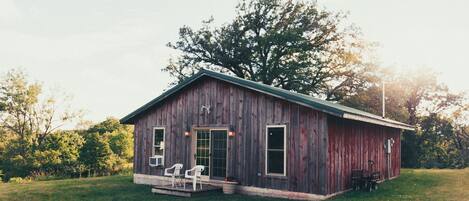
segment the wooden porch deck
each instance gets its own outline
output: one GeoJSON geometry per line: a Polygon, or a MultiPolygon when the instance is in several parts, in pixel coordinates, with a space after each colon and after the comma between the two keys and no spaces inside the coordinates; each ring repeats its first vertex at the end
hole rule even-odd
{"type": "Polygon", "coordinates": [[[173,188],[171,185],[155,186],[152,187],[152,193],[156,193],[160,194],[177,196],[182,197],[190,197],[197,196],[205,194],[209,192],[221,192],[222,188],[222,187],[215,186],[206,184],[203,184],[201,190],[199,185],[197,185],[197,188],[194,192],[192,185],[193,184],[186,184],[186,190],[182,187],[178,186],[173,188]]]}

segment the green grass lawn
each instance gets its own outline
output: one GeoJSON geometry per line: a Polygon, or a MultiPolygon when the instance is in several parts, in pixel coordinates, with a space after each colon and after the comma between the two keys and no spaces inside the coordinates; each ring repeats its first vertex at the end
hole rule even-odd
{"type": "Polygon", "coordinates": [[[22,184],[4,183],[0,184],[0,201],[8,200],[17,201],[22,201],[26,200],[31,201],[87,201],[85,200],[94,201],[133,201],[142,201],[151,200],[166,201],[191,200],[206,201],[215,200],[236,201],[253,200],[266,201],[271,199],[259,197],[238,195],[225,195],[221,193],[212,193],[203,197],[197,197],[192,199],[161,195],[152,194],[150,186],[132,184],[132,176],[111,176],[107,177],[102,177],[79,179],[73,179],[46,181],[36,181],[22,184]]]}
{"type": "MultiPolygon", "coordinates": [[[[102,177],[82,179],[74,179],[47,181],[38,181],[22,184],[0,184],[0,200],[30,200],[34,201],[47,200],[73,201],[78,200],[107,200],[111,201],[124,200],[205,200],[222,200],[226,201],[245,200],[271,200],[273,199],[250,196],[234,195],[224,195],[220,193],[213,193],[208,196],[189,199],[169,196],[155,195],[150,192],[150,186],[136,185],[132,183],[131,176],[112,176],[110,177],[102,177]]],[[[461,170],[414,170],[404,169],[400,178],[380,184],[378,191],[369,193],[363,192],[349,192],[332,199],[337,201],[348,200],[358,200],[362,201],[373,200],[469,200],[469,169],[461,170]]]]}
{"type": "Polygon", "coordinates": [[[455,170],[417,169],[403,169],[399,178],[380,184],[378,190],[370,193],[362,192],[349,192],[332,199],[335,201],[377,201],[412,200],[419,200],[423,201],[432,200],[453,200],[458,201],[469,200],[469,169],[459,170],[455,170]]]}

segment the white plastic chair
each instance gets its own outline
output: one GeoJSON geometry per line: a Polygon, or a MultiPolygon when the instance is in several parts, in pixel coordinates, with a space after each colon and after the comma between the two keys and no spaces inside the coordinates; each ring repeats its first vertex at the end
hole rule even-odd
{"type": "Polygon", "coordinates": [[[168,176],[172,178],[172,186],[174,189],[176,177],[182,176],[181,174],[181,170],[183,166],[183,164],[177,163],[178,164],[174,164],[172,167],[164,169],[164,176],[168,176]],[[174,169],[171,174],[169,171],[171,170],[174,169]]]}
{"type": "MultiPolygon", "coordinates": [[[[197,180],[201,180],[201,174],[205,168],[205,167],[201,165],[197,165],[193,168],[185,171],[185,177],[186,179],[190,179],[192,180],[193,190],[196,191],[197,180]],[[194,175],[191,175],[190,172],[194,172],[194,175]]],[[[203,182],[199,181],[200,185],[200,189],[202,189],[202,183],[203,182]]],[[[185,181],[184,183],[184,190],[185,188],[185,181]]]]}

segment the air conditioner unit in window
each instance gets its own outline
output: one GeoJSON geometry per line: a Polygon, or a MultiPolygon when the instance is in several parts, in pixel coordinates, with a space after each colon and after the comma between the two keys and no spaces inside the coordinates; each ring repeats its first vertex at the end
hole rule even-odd
{"type": "Polygon", "coordinates": [[[149,158],[149,165],[152,167],[163,166],[163,156],[157,155],[155,156],[153,156],[149,158]]]}

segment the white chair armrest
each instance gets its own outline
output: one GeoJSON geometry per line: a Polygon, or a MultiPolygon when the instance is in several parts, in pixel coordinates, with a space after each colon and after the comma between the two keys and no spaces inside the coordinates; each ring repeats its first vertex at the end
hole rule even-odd
{"type": "Polygon", "coordinates": [[[185,173],[184,177],[185,175],[185,178],[191,178],[194,176],[190,175],[190,172],[194,171],[196,168],[195,167],[189,170],[186,170],[185,173]]]}
{"type": "Polygon", "coordinates": [[[165,168],[164,172],[164,176],[172,176],[173,174],[168,172],[170,171],[170,170],[175,168],[175,165],[173,165],[173,166],[169,168],[165,168]]]}

